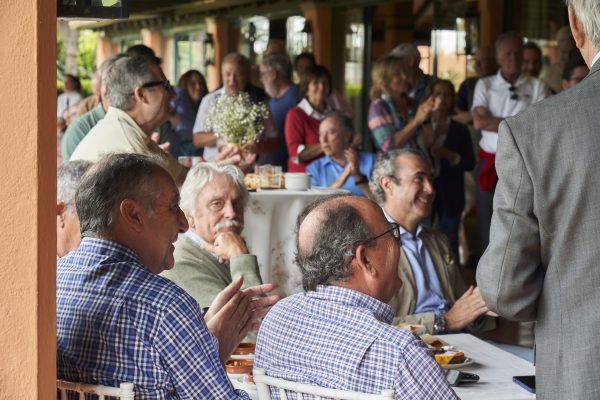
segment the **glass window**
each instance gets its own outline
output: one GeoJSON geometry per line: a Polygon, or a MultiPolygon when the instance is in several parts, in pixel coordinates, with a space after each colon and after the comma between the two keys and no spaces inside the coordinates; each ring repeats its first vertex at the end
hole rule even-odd
{"type": "Polygon", "coordinates": [[[250,60],[252,64],[254,64],[260,61],[260,57],[265,50],[266,49],[269,37],[269,20],[262,16],[255,16],[248,18],[242,18],[240,30],[241,34],[241,38],[239,46],[239,52],[247,56],[250,60]]]}
{"type": "Polygon", "coordinates": [[[191,69],[195,69],[206,75],[206,68],[203,49],[203,40],[205,33],[202,29],[197,31],[191,32],[176,33],[174,36],[175,48],[175,76],[177,80],[182,74],[191,69]]]}

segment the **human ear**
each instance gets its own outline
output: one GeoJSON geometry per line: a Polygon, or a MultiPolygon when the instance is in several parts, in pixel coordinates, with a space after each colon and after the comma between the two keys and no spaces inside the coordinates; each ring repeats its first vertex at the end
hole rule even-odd
{"type": "Polygon", "coordinates": [[[574,10],[571,4],[568,7],[568,13],[570,28],[571,26],[572,35],[575,41],[576,47],[580,49],[584,46],[585,40],[585,33],[583,27],[574,10]]]}
{"type": "Polygon", "coordinates": [[[143,207],[132,199],[124,199],[121,203],[119,207],[119,212],[121,217],[127,226],[128,226],[133,230],[138,233],[142,231],[144,226],[144,219],[145,215],[143,212],[143,207]]]}
{"type": "Polygon", "coordinates": [[[134,89],[133,95],[136,100],[137,101],[146,102],[145,94],[144,93],[144,89],[140,86],[139,86],[134,89]]]}

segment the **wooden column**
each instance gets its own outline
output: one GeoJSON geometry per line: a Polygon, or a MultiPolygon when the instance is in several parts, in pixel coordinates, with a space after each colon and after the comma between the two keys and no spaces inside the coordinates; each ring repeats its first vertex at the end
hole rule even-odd
{"type": "Polygon", "coordinates": [[[503,32],[504,0],[478,0],[478,7],[480,15],[480,46],[494,46],[496,38],[503,32]]]}
{"type": "Polygon", "coordinates": [[[327,6],[316,5],[313,3],[307,3],[302,5],[305,19],[311,22],[312,32],[312,47],[317,63],[331,69],[332,65],[331,55],[332,51],[331,45],[332,43],[332,14],[331,7],[327,6]]]}

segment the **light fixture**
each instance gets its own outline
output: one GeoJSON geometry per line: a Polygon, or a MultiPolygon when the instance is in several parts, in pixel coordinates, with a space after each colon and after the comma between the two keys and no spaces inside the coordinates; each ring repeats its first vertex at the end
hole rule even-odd
{"type": "Polygon", "coordinates": [[[212,33],[205,32],[204,38],[202,44],[203,42],[203,48],[204,62],[205,66],[214,65],[214,41],[212,33]]]}

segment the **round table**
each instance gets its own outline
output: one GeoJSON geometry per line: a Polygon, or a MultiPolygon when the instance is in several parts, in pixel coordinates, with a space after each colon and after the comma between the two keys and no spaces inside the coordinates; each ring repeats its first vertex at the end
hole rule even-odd
{"type": "Polygon", "coordinates": [[[257,255],[261,276],[265,283],[269,282],[278,285],[277,293],[282,297],[302,291],[301,276],[299,269],[294,260],[296,248],[295,243],[295,226],[297,217],[305,206],[317,198],[334,194],[349,193],[344,189],[312,188],[305,191],[283,190],[267,190],[251,192],[248,205],[245,211],[245,225],[242,235],[245,239],[251,253],[257,255]]]}

